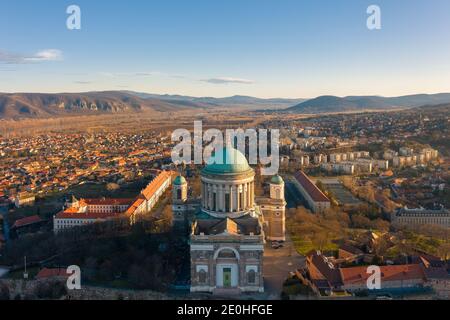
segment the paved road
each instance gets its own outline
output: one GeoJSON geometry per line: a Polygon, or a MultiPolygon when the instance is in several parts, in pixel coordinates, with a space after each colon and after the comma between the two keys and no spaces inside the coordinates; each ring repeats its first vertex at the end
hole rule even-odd
{"type": "Polygon", "coordinates": [[[271,244],[267,243],[265,248],[264,259],[264,275],[265,291],[267,298],[275,300],[280,298],[283,283],[289,275],[289,271],[290,273],[303,266],[305,262],[305,258],[297,253],[293,246],[293,244],[289,239],[285,242],[284,247],[276,250],[271,248],[271,244]]]}

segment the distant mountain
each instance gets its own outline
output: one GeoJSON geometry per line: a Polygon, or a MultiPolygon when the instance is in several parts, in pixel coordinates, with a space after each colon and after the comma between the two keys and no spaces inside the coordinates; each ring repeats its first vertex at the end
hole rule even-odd
{"type": "Polygon", "coordinates": [[[206,106],[198,103],[186,101],[169,101],[153,98],[143,99],[135,95],[123,92],[113,91],[108,92],[67,93],[55,94],[27,93],[6,94],[0,92],[0,119],[46,117],[70,115],[100,114],[117,113],[142,112],[162,112],[182,110],[196,108],[205,108],[206,106]]]}
{"type": "Polygon", "coordinates": [[[187,102],[188,101],[212,107],[217,106],[248,106],[246,107],[252,106],[260,108],[264,106],[271,107],[279,107],[277,108],[287,107],[306,101],[306,99],[294,99],[276,98],[264,99],[248,96],[243,96],[237,95],[229,97],[220,98],[208,97],[196,97],[177,95],[161,95],[127,91],[127,93],[137,96],[143,99],[157,99],[171,102],[176,101],[180,102],[181,101],[187,102]]]}
{"type": "Polygon", "coordinates": [[[367,96],[350,96],[346,97],[328,96],[321,96],[301,103],[287,109],[285,110],[289,112],[311,114],[333,112],[337,112],[381,109],[404,108],[409,108],[427,105],[435,105],[439,104],[450,103],[450,93],[431,94],[423,94],[395,97],[367,96]]]}
{"type": "Polygon", "coordinates": [[[411,112],[423,114],[430,114],[445,113],[450,114],[450,103],[445,103],[447,104],[431,105],[427,105],[410,109],[405,110],[405,112],[411,112]]]}
{"type": "Polygon", "coordinates": [[[288,112],[312,114],[318,113],[352,111],[376,109],[389,109],[397,107],[405,108],[450,103],[450,93],[430,95],[423,94],[389,98],[376,96],[350,96],[346,97],[324,96],[309,100],[301,99],[286,99],[280,98],[264,99],[247,96],[235,96],[222,98],[206,97],[194,97],[178,95],[162,95],[125,91],[106,91],[104,92],[69,93],[50,94],[34,93],[0,93],[0,119],[39,118],[44,118],[73,115],[105,114],[147,112],[174,112],[182,110],[205,110],[213,108],[245,108],[253,110],[262,110],[269,109],[276,110],[283,109],[288,112]]]}
{"type": "Polygon", "coordinates": [[[306,100],[298,99],[263,99],[245,96],[236,96],[224,98],[202,97],[193,97],[178,95],[162,95],[124,91],[106,91],[104,92],[69,93],[48,94],[36,93],[0,93],[0,119],[38,118],[59,117],[57,116],[140,112],[174,112],[182,110],[199,109],[208,109],[222,107],[242,107],[255,109],[269,107],[274,109],[285,108],[306,100]]]}

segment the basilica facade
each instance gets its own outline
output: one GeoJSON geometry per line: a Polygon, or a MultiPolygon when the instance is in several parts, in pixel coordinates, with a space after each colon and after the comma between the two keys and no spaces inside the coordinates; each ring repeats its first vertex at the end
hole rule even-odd
{"type": "Polygon", "coordinates": [[[190,227],[191,285],[191,292],[209,292],[217,294],[226,294],[246,292],[264,292],[263,271],[263,262],[264,248],[266,240],[273,240],[284,241],[285,219],[284,183],[280,176],[273,177],[270,182],[270,193],[267,197],[255,198],[255,172],[249,165],[244,155],[234,148],[228,147],[216,152],[210,159],[201,172],[201,200],[197,201],[190,200],[187,195],[188,186],[186,180],[180,176],[176,178],[173,184],[173,209],[175,221],[188,223],[190,227]],[[261,202],[261,207],[257,202],[261,202]]]}

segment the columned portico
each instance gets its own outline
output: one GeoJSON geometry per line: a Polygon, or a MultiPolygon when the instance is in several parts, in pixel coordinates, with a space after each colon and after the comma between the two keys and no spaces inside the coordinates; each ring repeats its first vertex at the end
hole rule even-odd
{"type": "Polygon", "coordinates": [[[201,189],[204,193],[202,204],[202,208],[204,211],[216,216],[223,216],[228,213],[238,216],[254,210],[254,203],[251,199],[254,198],[254,192],[253,183],[249,181],[251,178],[245,176],[237,177],[229,177],[228,179],[220,180],[212,180],[212,177],[202,176],[202,185],[201,189]]]}

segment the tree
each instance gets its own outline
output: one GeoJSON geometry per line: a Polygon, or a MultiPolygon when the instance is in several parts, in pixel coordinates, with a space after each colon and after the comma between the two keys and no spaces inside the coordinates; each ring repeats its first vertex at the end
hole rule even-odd
{"type": "Polygon", "coordinates": [[[201,196],[201,180],[199,175],[198,174],[195,178],[190,181],[191,191],[192,189],[192,195],[193,197],[197,197],[201,196]]]}
{"type": "Polygon", "coordinates": [[[370,219],[367,218],[367,217],[359,215],[353,215],[351,219],[352,221],[353,227],[357,228],[370,229],[372,226],[370,219]]]}
{"type": "Polygon", "coordinates": [[[118,184],[114,183],[108,183],[106,187],[108,191],[111,191],[109,192],[115,191],[120,189],[120,186],[118,184]]]}
{"type": "Polygon", "coordinates": [[[448,261],[450,258],[450,243],[448,242],[444,243],[443,243],[439,246],[438,251],[439,256],[445,260],[446,261],[448,261]]]}
{"type": "Polygon", "coordinates": [[[0,300],[10,300],[10,291],[7,285],[3,283],[0,283],[0,300]]]}
{"type": "Polygon", "coordinates": [[[173,213],[172,206],[170,205],[166,205],[163,210],[161,216],[161,218],[164,222],[164,227],[166,228],[170,228],[173,224],[173,213]]]}
{"type": "Polygon", "coordinates": [[[329,242],[330,235],[329,232],[325,231],[320,231],[322,232],[316,233],[311,237],[311,241],[315,248],[322,251],[327,245],[329,242]]]}
{"type": "Polygon", "coordinates": [[[67,290],[65,285],[66,284],[60,281],[42,281],[37,283],[37,285],[35,289],[35,295],[40,299],[59,299],[63,296],[67,294],[67,290]]]}
{"type": "Polygon", "coordinates": [[[372,222],[374,229],[385,232],[389,230],[390,226],[390,223],[388,221],[381,219],[376,219],[376,220],[372,222]]]}
{"type": "Polygon", "coordinates": [[[380,238],[373,242],[373,250],[376,256],[379,257],[384,257],[389,247],[389,245],[387,241],[384,237],[380,237],[380,238]]]}

